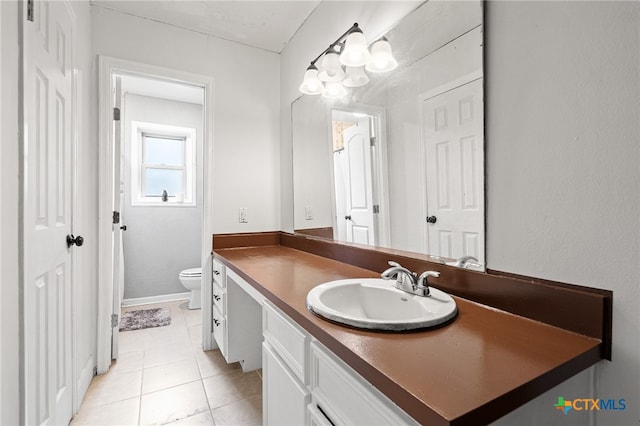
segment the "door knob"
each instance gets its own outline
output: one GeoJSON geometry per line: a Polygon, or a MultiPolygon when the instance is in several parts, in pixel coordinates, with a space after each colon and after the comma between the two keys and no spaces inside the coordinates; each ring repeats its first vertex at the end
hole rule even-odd
{"type": "Polygon", "coordinates": [[[346,215],[345,218],[347,220],[351,220],[351,216],[350,215],[346,215]]]}
{"type": "Polygon", "coordinates": [[[126,231],[127,230],[127,226],[125,225],[121,226],[120,225],[120,229],[123,231],[126,231]]]}
{"type": "Polygon", "coordinates": [[[71,235],[67,235],[66,240],[68,248],[69,248],[74,244],[79,247],[83,245],[85,239],[81,236],[74,237],[72,233],[71,235]]]}
{"type": "Polygon", "coordinates": [[[435,216],[430,216],[426,218],[426,222],[429,223],[433,224],[436,223],[437,219],[437,217],[435,216]]]}

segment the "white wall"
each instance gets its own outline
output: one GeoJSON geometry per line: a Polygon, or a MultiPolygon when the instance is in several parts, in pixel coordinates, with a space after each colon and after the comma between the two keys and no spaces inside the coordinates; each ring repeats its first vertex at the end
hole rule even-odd
{"type": "Polygon", "coordinates": [[[17,2],[2,1],[0,5],[2,22],[0,39],[2,56],[1,69],[2,96],[0,98],[0,130],[1,142],[0,146],[1,198],[0,209],[2,217],[0,263],[1,276],[0,299],[1,306],[0,331],[0,345],[2,349],[2,355],[0,359],[0,424],[7,425],[19,424],[20,388],[19,366],[20,332],[19,310],[20,302],[19,269],[18,256],[21,245],[18,237],[19,221],[19,182],[18,177],[20,157],[19,120],[17,107],[19,99],[19,30],[18,25],[20,13],[17,2]]]}
{"type": "Polygon", "coordinates": [[[280,219],[279,98],[279,56],[273,53],[156,22],[104,9],[94,5],[92,9],[92,39],[93,53],[205,75],[213,76],[215,82],[214,129],[214,197],[217,202],[213,213],[214,233],[265,231],[280,229],[280,219]],[[238,224],[238,210],[241,206],[248,209],[248,224],[238,224]]]}
{"type": "MultiPolygon", "coordinates": [[[[639,294],[640,280],[640,166],[640,92],[638,23],[640,3],[634,2],[485,2],[485,66],[487,209],[487,266],[492,269],[614,290],[613,362],[605,361],[577,375],[499,420],[497,424],[516,425],[628,425],[637,423],[640,392],[639,294]],[[574,412],[564,416],[552,407],[560,395],[568,399],[584,397],[626,399],[628,408],[624,411],[574,412]]],[[[282,191],[282,229],[292,231],[291,162],[290,103],[298,96],[297,89],[310,53],[323,50],[323,43],[357,20],[347,4],[344,23],[343,14],[325,15],[325,11],[342,3],[322,4],[283,52],[281,65],[282,191]]]]}
{"type": "Polygon", "coordinates": [[[323,102],[319,98],[306,96],[296,101],[296,106],[292,114],[296,124],[293,128],[294,138],[298,143],[293,154],[297,165],[304,165],[293,170],[293,179],[295,183],[293,187],[294,195],[298,207],[294,211],[296,230],[304,229],[332,227],[332,196],[330,166],[332,155],[330,130],[327,123],[331,119],[323,102]],[[307,220],[305,214],[305,206],[312,207],[313,220],[307,220]],[[318,178],[324,176],[324,179],[318,178]]]}
{"type": "Polygon", "coordinates": [[[125,187],[121,223],[127,226],[127,231],[122,233],[124,248],[125,280],[124,299],[139,298],[187,292],[177,276],[181,270],[200,266],[201,236],[201,227],[203,204],[203,157],[202,153],[203,127],[203,109],[201,105],[136,95],[129,93],[124,96],[124,143],[123,147],[125,187]],[[132,121],[137,121],[191,128],[196,129],[196,206],[132,206],[131,165],[132,121]]]}
{"type": "MultiPolygon", "coordinates": [[[[597,425],[628,425],[637,423],[640,398],[639,312],[640,254],[640,159],[639,136],[640,116],[639,31],[640,5],[636,2],[491,2],[487,5],[486,52],[487,222],[487,259],[489,268],[613,290],[613,362],[603,361],[595,368],[595,398],[626,398],[628,410],[618,412],[602,411],[597,414],[597,425]]],[[[553,399],[579,397],[589,391],[588,374],[584,374],[554,389],[504,419],[504,424],[549,424],[566,424],[566,418],[556,416],[549,407],[553,399]]],[[[588,425],[586,414],[574,413],[571,421],[588,425]]]]}

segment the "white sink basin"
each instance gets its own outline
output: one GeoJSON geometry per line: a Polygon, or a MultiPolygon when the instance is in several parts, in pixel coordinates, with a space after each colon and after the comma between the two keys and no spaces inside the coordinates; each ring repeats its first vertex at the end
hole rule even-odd
{"type": "Polygon", "coordinates": [[[354,327],[367,329],[401,331],[432,327],[443,323],[456,316],[457,311],[456,304],[452,297],[436,288],[430,287],[430,296],[426,297],[409,294],[394,287],[394,281],[386,280],[379,278],[366,278],[362,279],[347,279],[328,282],[314,288],[307,294],[307,306],[309,310],[329,320],[354,327]]]}

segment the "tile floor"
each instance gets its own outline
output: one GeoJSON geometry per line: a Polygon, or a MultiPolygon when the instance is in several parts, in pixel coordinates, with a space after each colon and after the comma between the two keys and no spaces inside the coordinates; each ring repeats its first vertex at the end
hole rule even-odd
{"type": "Polygon", "coordinates": [[[227,364],[219,350],[203,352],[201,348],[201,310],[188,310],[186,300],[159,304],[126,308],[122,311],[165,306],[171,309],[172,323],[168,326],[123,332],[119,335],[119,357],[107,374],[94,377],[80,410],[71,422],[72,426],[89,425],[152,425],[159,424],[186,425],[262,425],[262,386],[261,371],[243,373],[238,363],[227,364]]]}

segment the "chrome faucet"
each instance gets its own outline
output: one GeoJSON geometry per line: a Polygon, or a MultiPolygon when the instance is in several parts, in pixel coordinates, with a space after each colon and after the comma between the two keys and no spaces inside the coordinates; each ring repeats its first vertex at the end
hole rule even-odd
{"type": "Polygon", "coordinates": [[[418,277],[416,273],[412,272],[394,261],[388,261],[388,265],[392,266],[380,274],[382,278],[388,280],[395,279],[395,287],[405,292],[425,297],[430,295],[428,281],[428,277],[438,277],[441,273],[434,271],[425,271],[418,277]]]}
{"type": "Polygon", "coordinates": [[[468,262],[472,262],[479,263],[478,259],[473,256],[463,256],[458,259],[454,265],[454,266],[464,268],[468,262]]]}

